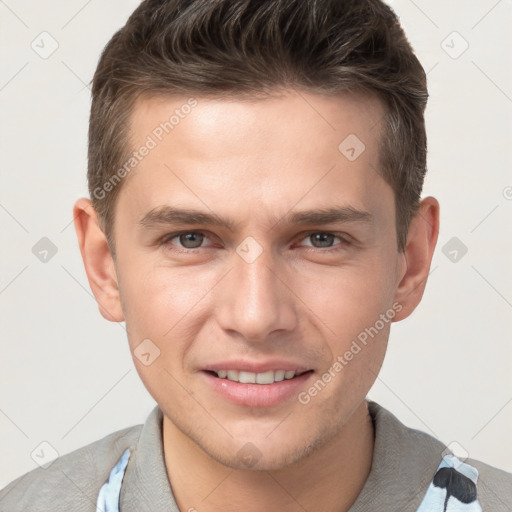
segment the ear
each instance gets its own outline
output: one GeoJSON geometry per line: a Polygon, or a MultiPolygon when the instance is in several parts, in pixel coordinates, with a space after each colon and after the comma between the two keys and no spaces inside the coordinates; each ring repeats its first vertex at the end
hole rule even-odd
{"type": "Polygon", "coordinates": [[[405,269],[395,294],[395,300],[402,305],[402,309],[398,312],[392,321],[399,321],[408,317],[421,301],[429,273],[431,262],[438,237],[439,229],[439,203],[434,197],[427,197],[421,201],[418,211],[411,221],[409,229],[406,247],[404,251],[405,269]]]}
{"type": "Polygon", "coordinates": [[[73,210],[74,224],[85,269],[91,289],[97,301],[101,315],[106,319],[113,322],[120,322],[125,319],[122,311],[115,266],[105,235],[99,225],[97,214],[89,199],[81,198],[75,202],[73,210]]]}

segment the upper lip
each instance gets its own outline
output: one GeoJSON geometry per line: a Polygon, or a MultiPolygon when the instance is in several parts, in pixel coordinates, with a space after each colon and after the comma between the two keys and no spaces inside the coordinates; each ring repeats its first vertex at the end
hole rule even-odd
{"type": "Polygon", "coordinates": [[[221,370],[234,370],[251,372],[256,373],[263,373],[272,370],[277,370],[294,371],[297,373],[302,373],[310,370],[312,368],[289,361],[275,359],[263,361],[233,360],[209,364],[202,369],[217,372],[221,370]]]}

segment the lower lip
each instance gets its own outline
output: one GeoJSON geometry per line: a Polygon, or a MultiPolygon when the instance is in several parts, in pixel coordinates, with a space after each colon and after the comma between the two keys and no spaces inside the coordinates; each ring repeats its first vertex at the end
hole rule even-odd
{"type": "Polygon", "coordinates": [[[310,371],[299,376],[270,384],[251,384],[241,383],[222,378],[217,377],[210,373],[203,371],[208,383],[212,386],[214,390],[231,402],[240,405],[250,407],[267,407],[275,405],[297,394],[314,372],[310,371]]]}

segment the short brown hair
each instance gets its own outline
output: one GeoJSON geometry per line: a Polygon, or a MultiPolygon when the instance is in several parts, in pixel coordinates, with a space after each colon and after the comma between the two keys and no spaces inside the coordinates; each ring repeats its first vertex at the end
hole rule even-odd
{"type": "Polygon", "coordinates": [[[125,162],[130,149],[130,117],[137,97],[171,94],[223,97],[253,97],[281,88],[292,88],[319,94],[336,94],[348,91],[356,91],[373,94],[383,102],[385,113],[381,137],[379,173],[394,190],[398,251],[404,251],[410,221],[418,209],[426,167],[427,145],[424,114],[428,96],[425,73],[414,53],[393,10],[380,0],[144,0],[106,46],[93,78],[88,154],[88,184],[92,202],[115,258],[113,226],[116,198],[122,185],[110,187],[107,195],[103,186],[125,162]]]}

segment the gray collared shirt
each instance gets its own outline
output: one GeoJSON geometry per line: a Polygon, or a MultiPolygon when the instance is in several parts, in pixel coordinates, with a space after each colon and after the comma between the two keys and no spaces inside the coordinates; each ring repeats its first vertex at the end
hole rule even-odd
{"type": "MultiPolygon", "coordinates": [[[[162,411],[156,405],[145,423],[115,432],[93,443],[58,458],[46,469],[38,468],[16,479],[0,491],[0,512],[71,512],[96,512],[96,502],[99,490],[109,476],[111,470],[128,447],[131,453],[122,484],[120,496],[120,512],[127,512],[180,512],[174,499],[165,466],[162,435],[162,411]]],[[[383,512],[416,511],[423,498],[446,449],[444,444],[427,434],[407,427],[388,411],[375,402],[368,401],[369,409],[375,428],[375,445],[371,470],[365,485],[349,512],[365,512],[377,510],[383,512]]],[[[478,497],[484,512],[499,512],[512,511],[512,474],[472,459],[464,461],[478,469],[478,497]]]]}

